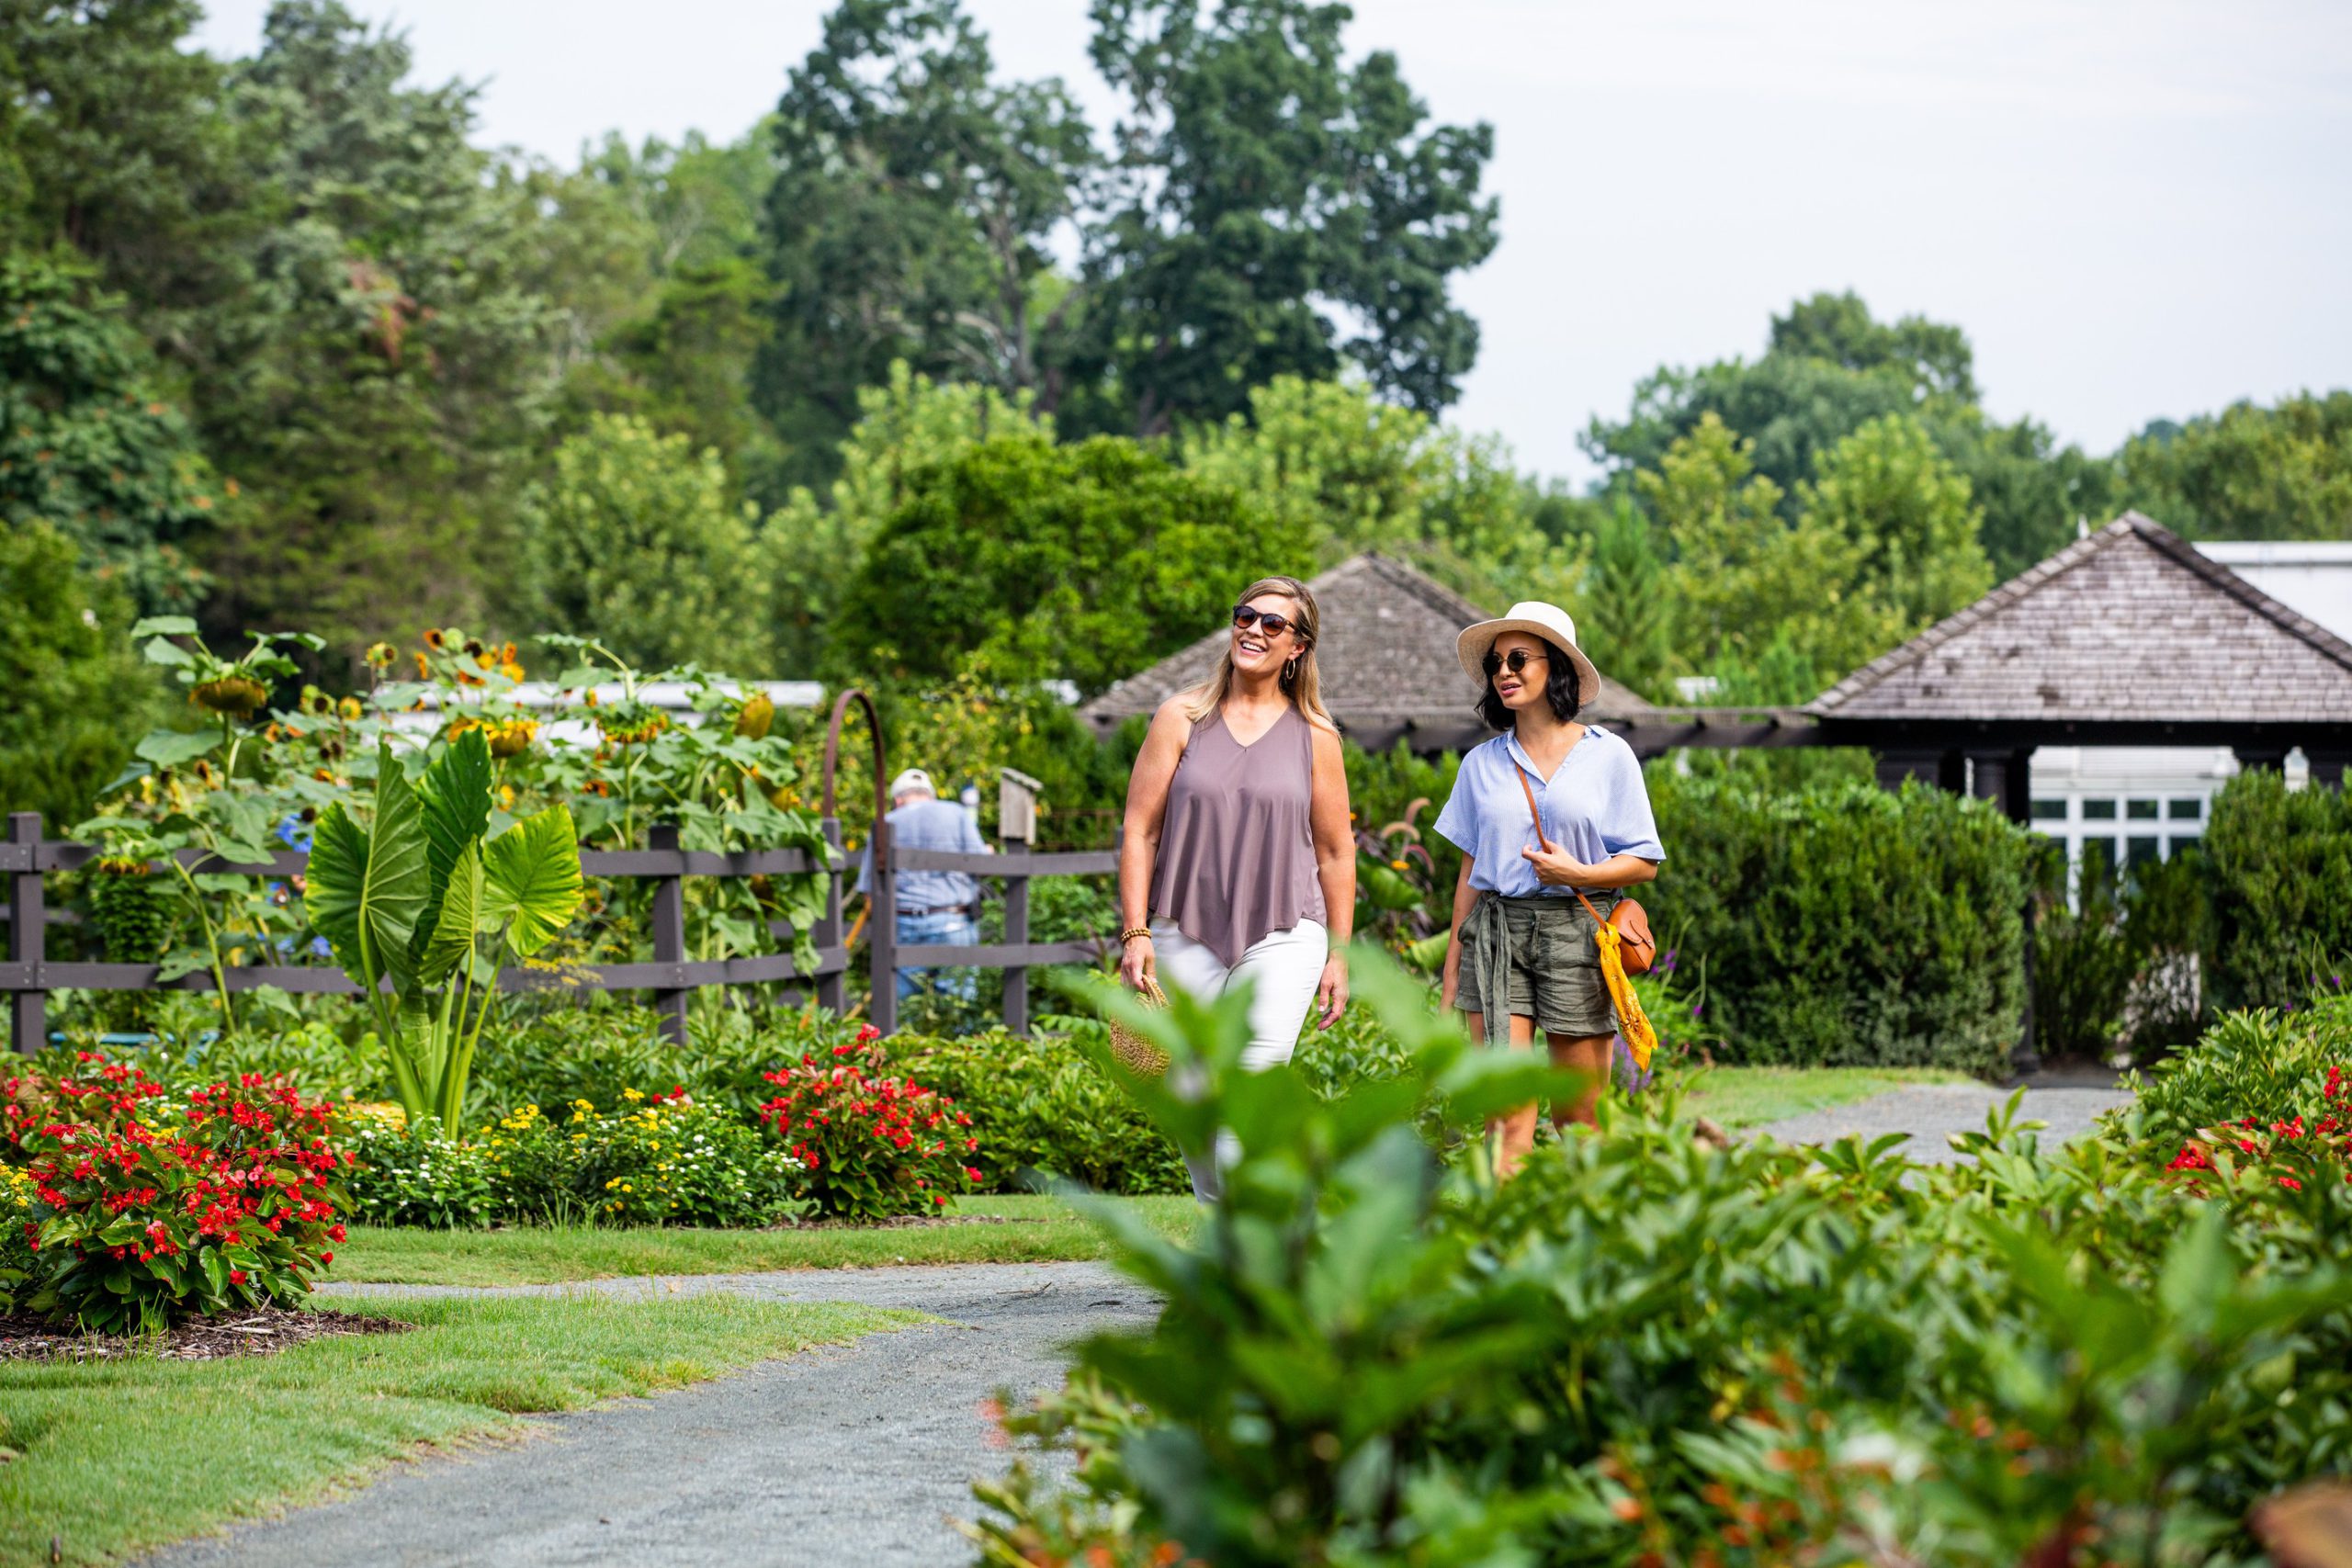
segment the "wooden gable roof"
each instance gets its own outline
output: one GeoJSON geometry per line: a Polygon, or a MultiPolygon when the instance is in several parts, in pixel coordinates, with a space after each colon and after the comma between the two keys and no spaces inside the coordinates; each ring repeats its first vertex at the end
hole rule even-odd
{"type": "MultiPolygon", "coordinates": [[[[1319,658],[1324,700],[1351,739],[1375,749],[1407,737],[1419,749],[1452,749],[1486,738],[1473,712],[1477,694],[1455,658],[1456,637],[1464,627],[1492,615],[1401,561],[1370,551],[1350,558],[1310,581],[1323,620],[1319,658]]],[[[1209,678],[1228,635],[1221,628],[1132,677],[1116,683],[1080,710],[1096,728],[1107,730],[1130,716],[1149,715],[1170,697],[1209,678]]],[[[1603,676],[1601,698],[1587,714],[1599,722],[1636,717],[1653,711],[1637,695],[1603,676]]]]}
{"type": "Polygon", "coordinates": [[[2189,728],[2352,725],[2352,645],[2281,604],[2143,514],[2128,513],[1847,677],[1807,708],[1826,724],[2022,725],[2039,732],[2131,726],[2189,728]]]}

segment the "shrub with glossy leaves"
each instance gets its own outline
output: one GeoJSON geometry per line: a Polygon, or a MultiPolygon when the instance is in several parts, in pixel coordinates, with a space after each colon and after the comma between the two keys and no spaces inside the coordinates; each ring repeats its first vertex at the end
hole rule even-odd
{"type": "Polygon", "coordinates": [[[1406,987],[1364,959],[1357,985],[1405,1044],[1408,1071],[1324,1101],[1283,1076],[1235,1072],[1246,1024],[1237,1009],[1179,1004],[1164,1018],[1113,1002],[1195,1071],[1203,1092],[1180,1100],[1159,1082],[1132,1085],[1157,1122],[1190,1143],[1228,1128],[1240,1146],[1221,1203],[1189,1250],[1114,1213],[1124,1266],[1166,1303],[1151,1332],[1088,1341],[1069,1393],[1011,1426],[1078,1451],[1073,1486],[1049,1487],[1030,1470],[980,1494],[997,1513],[972,1530],[985,1562],[1194,1556],[1230,1568],[1315,1562],[1369,1564],[1928,1562],[1966,1568],[2111,1561],[2230,1566],[2260,1561],[2243,1521],[2267,1495],[2352,1464],[2352,1186],[2242,1184],[2203,1201],[2116,1140],[2046,1147],[2010,1109],[1957,1142],[1962,1164],[1913,1165],[1894,1138],[1793,1150],[1761,1139],[1726,1148],[1698,1137],[1671,1094],[1604,1107],[1600,1131],[1573,1133],[1498,1189],[1476,1158],[1442,1172],[1409,1119],[1432,1096],[1455,1123],[1475,1125],[1501,1097],[1523,1101],[1555,1075],[1467,1047],[1406,987]]]}
{"type": "Polygon", "coordinates": [[[1703,963],[1719,1059],[1764,1066],[1938,1066],[1995,1077],[2006,1071],[2020,1030],[2025,997],[2023,918],[2034,840],[1985,804],[1914,784],[1895,793],[1851,782],[1778,795],[1724,779],[1681,778],[1657,767],[1646,773],[1669,862],[1656,885],[1641,891],[1656,930],[1672,933],[1687,959],[1703,963]]]}

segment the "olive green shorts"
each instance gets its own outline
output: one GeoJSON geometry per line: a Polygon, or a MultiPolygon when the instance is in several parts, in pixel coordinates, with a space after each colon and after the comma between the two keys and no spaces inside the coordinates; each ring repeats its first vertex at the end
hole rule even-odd
{"type": "MultiPolygon", "coordinates": [[[[1531,1018],[1545,1032],[1578,1037],[1607,1036],[1616,1032],[1615,1016],[1600,965],[1593,919],[1581,902],[1573,897],[1504,901],[1503,912],[1511,948],[1507,1012],[1531,1018]]],[[[1476,936],[1466,920],[1455,1006],[1464,1012],[1485,1013],[1487,1000],[1481,993],[1476,936]]],[[[1595,898],[1605,917],[1613,900],[1595,898]]]]}

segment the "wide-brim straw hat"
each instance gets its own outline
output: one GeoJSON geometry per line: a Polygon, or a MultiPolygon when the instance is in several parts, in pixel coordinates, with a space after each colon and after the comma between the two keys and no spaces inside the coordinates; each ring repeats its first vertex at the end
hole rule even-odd
{"type": "Polygon", "coordinates": [[[1577,670],[1578,705],[1590,705],[1600,697],[1601,680],[1599,671],[1577,645],[1577,631],[1572,617],[1557,606],[1543,602],[1522,602],[1513,604],[1505,616],[1477,623],[1464,629],[1458,637],[1457,649],[1461,665],[1473,682],[1484,689],[1488,682],[1482,662],[1500,634],[1515,631],[1533,635],[1566,651],[1577,670]]]}

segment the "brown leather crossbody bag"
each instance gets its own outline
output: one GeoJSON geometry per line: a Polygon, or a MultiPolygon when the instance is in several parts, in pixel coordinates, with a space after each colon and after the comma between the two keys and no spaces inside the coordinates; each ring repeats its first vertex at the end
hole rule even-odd
{"type": "MultiPolygon", "coordinates": [[[[1629,976],[1649,972],[1657,953],[1645,910],[1635,899],[1623,894],[1605,919],[1581,889],[1571,889],[1597,923],[1607,923],[1615,929],[1621,940],[1620,955],[1623,967],[1629,976]]],[[[1534,793],[1524,770],[1514,764],[1514,772],[1521,784],[1541,848],[1549,852],[1553,847],[1544,834],[1534,793]]]]}

